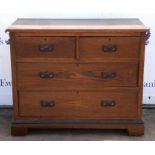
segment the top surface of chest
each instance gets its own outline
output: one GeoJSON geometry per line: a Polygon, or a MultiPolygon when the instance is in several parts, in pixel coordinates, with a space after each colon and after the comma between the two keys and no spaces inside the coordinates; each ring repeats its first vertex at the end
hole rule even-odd
{"type": "Polygon", "coordinates": [[[148,30],[148,28],[138,19],[18,19],[6,30],[9,31],[33,31],[56,30],[90,30],[113,31],[111,30],[118,31],[139,31],[137,32],[141,31],[143,32],[148,30]]]}

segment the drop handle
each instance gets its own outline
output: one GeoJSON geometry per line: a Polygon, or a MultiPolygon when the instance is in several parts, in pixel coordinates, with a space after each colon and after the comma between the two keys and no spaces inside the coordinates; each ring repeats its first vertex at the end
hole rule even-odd
{"type": "Polygon", "coordinates": [[[101,78],[104,79],[111,78],[115,78],[116,76],[116,72],[101,72],[101,78]]]}
{"type": "Polygon", "coordinates": [[[44,52],[52,52],[54,48],[54,46],[52,45],[39,45],[38,47],[39,51],[44,52]]]}
{"type": "Polygon", "coordinates": [[[40,73],[38,74],[40,78],[54,78],[55,74],[54,76],[54,72],[51,72],[46,71],[42,72],[38,72],[40,73]]]}
{"type": "Polygon", "coordinates": [[[116,52],[118,47],[116,46],[118,45],[103,45],[102,49],[104,53],[105,52],[109,52],[107,53],[116,52]]]}
{"type": "Polygon", "coordinates": [[[44,100],[40,101],[40,106],[43,107],[54,107],[55,105],[55,101],[51,101],[44,100]]]}
{"type": "Polygon", "coordinates": [[[101,100],[101,106],[104,107],[112,107],[116,105],[116,102],[113,100],[101,100]]]}

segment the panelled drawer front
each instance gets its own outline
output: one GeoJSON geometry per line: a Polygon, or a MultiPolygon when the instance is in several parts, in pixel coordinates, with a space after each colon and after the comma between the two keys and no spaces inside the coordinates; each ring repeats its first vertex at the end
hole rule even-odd
{"type": "Polygon", "coordinates": [[[110,91],[102,92],[47,92],[20,92],[19,95],[19,108],[20,116],[27,117],[48,117],[51,119],[81,119],[116,119],[135,118],[137,113],[137,93],[138,92],[129,90],[129,91],[118,90],[117,92],[110,91]]]}
{"type": "Polygon", "coordinates": [[[73,37],[17,37],[15,38],[16,48],[16,53],[17,57],[30,58],[74,58],[75,52],[75,38],[73,37]]]}
{"type": "Polygon", "coordinates": [[[137,58],[139,57],[140,39],[139,37],[82,37],[81,36],[79,45],[80,53],[80,58],[83,59],[87,59],[89,58],[93,59],[97,59],[116,58],[137,58]]]}
{"type": "Polygon", "coordinates": [[[138,64],[134,63],[113,63],[81,64],[69,64],[35,63],[18,63],[17,66],[17,71],[18,89],[23,90],[40,90],[63,89],[82,89],[87,88],[85,89],[95,88],[97,89],[112,86],[112,87],[117,86],[127,86],[131,87],[133,86],[137,86],[138,68],[138,64]]]}

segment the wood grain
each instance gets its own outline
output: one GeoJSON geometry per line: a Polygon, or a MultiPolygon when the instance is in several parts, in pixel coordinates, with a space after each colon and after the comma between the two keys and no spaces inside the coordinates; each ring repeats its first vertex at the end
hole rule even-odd
{"type": "Polygon", "coordinates": [[[21,31],[30,30],[41,31],[46,30],[44,31],[51,30],[81,30],[79,29],[86,30],[116,30],[114,31],[122,30],[126,30],[131,31],[129,30],[138,31],[146,31],[149,29],[143,25],[140,21],[139,19],[19,19],[6,30],[8,31],[21,31]]]}
{"type": "Polygon", "coordinates": [[[124,120],[90,120],[86,119],[76,120],[61,120],[63,119],[46,121],[44,119],[43,121],[39,120],[35,121],[25,119],[21,121],[17,120],[12,123],[12,129],[11,127],[12,132],[12,136],[25,136],[25,134],[27,134],[28,129],[50,129],[62,129],[60,128],[67,129],[99,129],[103,131],[104,132],[103,128],[104,129],[122,129],[127,130],[129,135],[132,136],[140,136],[144,135],[144,124],[142,121],[128,120],[122,121],[124,120]]]}
{"type": "Polygon", "coordinates": [[[80,89],[85,88],[90,89],[94,88],[97,89],[105,87],[122,87],[120,86],[126,87],[124,86],[132,87],[137,86],[137,80],[138,82],[137,76],[138,66],[137,64],[129,63],[106,63],[90,64],[92,63],[86,64],[66,64],[68,63],[62,64],[40,63],[18,63],[17,65],[18,90],[38,90],[69,89],[80,89]],[[55,77],[49,78],[40,78],[39,73],[42,72],[53,72],[54,76],[55,77]],[[114,72],[116,73],[116,77],[108,78],[102,78],[102,72],[114,72]]]}
{"type": "Polygon", "coordinates": [[[119,90],[121,91],[115,92],[44,92],[20,92],[19,96],[20,104],[20,116],[25,117],[48,117],[52,119],[127,119],[125,118],[133,119],[136,117],[137,113],[137,92],[135,91],[126,91],[126,92],[119,90]],[[56,106],[52,107],[43,107],[39,104],[42,100],[47,101],[54,101],[56,106]],[[104,106],[106,107],[101,106],[101,101],[103,100],[114,100],[116,105],[114,106],[104,106]]]}
{"type": "Polygon", "coordinates": [[[10,35],[10,39],[11,47],[10,45],[11,54],[10,52],[11,56],[11,62],[12,78],[12,90],[13,94],[12,92],[13,104],[13,109],[14,107],[13,114],[14,118],[17,118],[19,113],[18,110],[19,110],[18,107],[19,106],[18,102],[18,98],[17,83],[17,77],[16,64],[16,60],[15,45],[15,36],[14,38],[15,33],[11,32],[10,35]]]}
{"type": "Polygon", "coordinates": [[[81,59],[102,59],[117,58],[121,59],[122,58],[138,58],[139,56],[140,41],[140,37],[82,37],[81,36],[79,45],[80,51],[80,55],[81,59]],[[105,52],[103,49],[104,46],[110,46],[108,45],[113,45],[117,47],[117,50],[114,52],[105,52]]]}
{"type": "Polygon", "coordinates": [[[138,96],[138,119],[141,119],[142,115],[142,111],[143,97],[143,83],[144,71],[144,67],[145,51],[145,43],[146,37],[145,33],[141,33],[141,40],[140,55],[140,59],[139,68],[138,73],[139,71],[138,84],[138,89],[139,89],[138,93],[139,91],[138,96]]]}
{"type": "Polygon", "coordinates": [[[128,37],[132,36],[139,37],[141,36],[141,32],[139,31],[140,32],[130,31],[120,31],[122,30],[118,31],[112,30],[108,31],[98,30],[60,30],[62,31],[58,30],[43,31],[39,31],[39,34],[37,31],[33,30],[34,31],[29,31],[25,29],[25,31],[14,31],[16,32],[15,35],[17,37],[23,37],[30,36],[28,37],[33,36],[40,37],[45,36],[43,37],[48,36],[48,37],[55,36],[73,36],[71,37],[78,36],[92,36],[90,37],[94,36],[95,37],[100,36],[104,37],[103,36],[107,37],[108,36],[123,36],[121,37],[126,36],[130,36],[128,37]]]}
{"type": "Polygon", "coordinates": [[[16,54],[18,58],[55,58],[70,58],[74,59],[75,49],[75,38],[73,37],[17,37],[15,38],[16,50],[16,54]],[[45,49],[46,50],[42,51],[39,49],[42,46],[46,46],[51,47],[51,50],[49,51],[45,49]]]}
{"type": "Polygon", "coordinates": [[[27,134],[29,128],[65,128],[106,129],[126,129],[129,135],[139,136],[144,134],[144,125],[142,119],[142,106],[143,84],[143,79],[145,48],[145,34],[149,29],[137,19],[70,19],[66,20],[62,19],[19,19],[9,27],[6,31],[10,31],[12,72],[13,84],[13,96],[14,116],[11,131],[12,136],[22,136],[27,134]],[[114,46],[115,52],[111,52],[114,46]]]}

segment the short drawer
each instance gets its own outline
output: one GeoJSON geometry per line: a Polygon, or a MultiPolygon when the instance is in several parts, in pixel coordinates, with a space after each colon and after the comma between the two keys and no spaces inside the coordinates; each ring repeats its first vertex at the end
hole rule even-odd
{"type": "Polygon", "coordinates": [[[18,63],[17,66],[17,79],[18,89],[23,90],[41,90],[64,89],[91,89],[89,88],[95,89],[107,87],[118,87],[125,86],[132,87],[137,86],[138,78],[138,64],[134,63],[100,63],[94,64],[90,63],[86,64],[69,64],[65,63],[60,64],[48,63],[18,63]]]}
{"type": "Polygon", "coordinates": [[[127,91],[122,90],[118,90],[116,91],[93,92],[55,92],[57,91],[51,92],[20,92],[19,95],[19,115],[23,117],[37,117],[41,118],[48,117],[52,119],[131,119],[136,118],[137,114],[137,91],[133,91],[129,90],[127,91]]]}
{"type": "Polygon", "coordinates": [[[89,59],[87,58],[93,59],[97,59],[116,58],[137,58],[139,57],[140,47],[140,38],[138,37],[81,37],[80,40],[79,44],[80,54],[80,58],[83,59],[89,59]]]}
{"type": "Polygon", "coordinates": [[[19,59],[21,57],[26,58],[74,58],[75,52],[75,38],[73,37],[16,37],[15,40],[16,50],[16,54],[19,59]]]}

